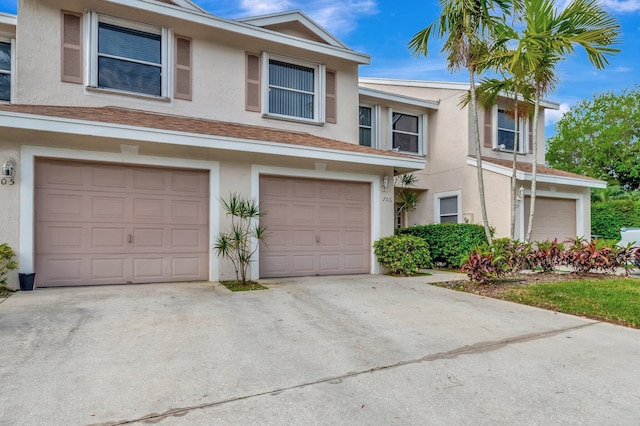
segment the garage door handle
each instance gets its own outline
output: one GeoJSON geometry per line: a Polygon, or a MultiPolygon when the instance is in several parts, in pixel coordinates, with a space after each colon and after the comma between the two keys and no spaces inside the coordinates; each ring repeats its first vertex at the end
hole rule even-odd
{"type": "Polygon", "coordinates": [[[316,242],[319,243],[320,242],[320,238],[317,234],[316,238],[316,242]]]}
{"type": "Polygon", "coordinates": [[[128,234],[128,242],[131,243],[133,242],[133,236],[130,234],[128,234]]]}

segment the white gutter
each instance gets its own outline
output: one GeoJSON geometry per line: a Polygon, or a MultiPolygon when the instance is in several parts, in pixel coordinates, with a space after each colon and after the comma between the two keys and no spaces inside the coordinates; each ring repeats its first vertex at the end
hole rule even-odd
{"type": "Polygon", "coordinates": [[[364,87],[359,87],[359,95],[363,96],[367,96],[394,102],[407,104],[432,109],[439,109],[439,101],[434,101],[421,99],[373,89],[364,87]]]}

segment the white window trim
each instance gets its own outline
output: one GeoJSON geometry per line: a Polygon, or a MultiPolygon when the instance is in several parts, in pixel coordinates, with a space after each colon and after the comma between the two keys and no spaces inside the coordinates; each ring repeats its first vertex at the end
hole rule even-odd
{"type": "Polygon", "coordinates": [[[88,53],[85,64],[86,70],[86,85],[87,89],[95,90],[106,93],[119,94],[150,99],[169,99],[173,93],[173,72],[171,64],[173,63],[173,43],[169,42],[173,39],[173,33],[171,29],[141,23],[107,15],[99,14],[93,11],[88,11],[85,16],[85,46],[88,46],[88,53]],[[158,34],[161,36],[161,96],[155,96],[142,93],[106,88],[98,88],[98,26],[99,22],[104,22],[149,33],[158,34]]]}
{"type": "Polygon", "coordinates": [[[426,113],[401,109],[396,109],[388,108],[388,136],[389,150],[393,150],[393,114],[396,113],[418,117],[418,152],[400,151],[400,152],[411,155],[417,155],[422,156],[427,155],[427,143],[426,139],[427,127],[427,118],[426,113]]]}
{"type": "MultiPolygon", "coordinates": [[[[516,152],[519,154],[528,154],[529,125],[529,121],[527,117],[519,119],[519,144],[521,149],[516,152]]],[[[507,109],[503,106],[499,105],[494,105],[492,109],[492,122],[494,123],[492,127],[492,141],[493,149],[497,151],[514,152],[510,150],[502,149],[498,146],[498,109],[507,109]]]]}
{"type": "Polygon", "coordinates": [[[436,193],[434,195],[434,223],[441,223],[440,216],[440,200],[444,198],[457,197],[457,223],[461,223],[462,215],[462,196],[461,198],[462,190],[455,190],[451,191],[436,193]]]}
{"type": "Polygon", "coordinates": [[[11,62],[10,70],[1,73],[10,75],[10,101],[0,101],[0,103],[14,103],[16,92],[16,86],[15,82],[16,76],[16,47],[15,38],[0,37],[0,42],[10,44],[10,48],[11,62]]]}
{"type": "Polygon", "coordinates": [[[262,53],[261,98],[261,108],[263,117],[275,118],[292,121],[296,121],[308,123],[316,123],[321,124],[325,122],[325,79],[326,67],[322,64],[311,62],[263,51],[262,53]],[[269,62],[271,59],[314,69],[314,115],[313,119],[305,119],[305,118],[279,114],[269,112],[269,62]]]}
{"type": "MultiPolygon", "coordinates": [[[[365,107],[371,109],[371,148],[380,148],[379,138],[379,134],[380,122],[379,118],[380,114],[380,106],[375,104],[361,103],[360,102],[359,107],[365,107]]],[[[358,127],[361,127],[358,122],[358,127]]]]}

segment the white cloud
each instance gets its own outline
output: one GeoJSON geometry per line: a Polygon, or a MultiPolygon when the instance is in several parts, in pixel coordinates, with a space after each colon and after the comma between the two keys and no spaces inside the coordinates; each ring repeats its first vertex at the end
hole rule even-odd
{"type": "Polygon", "coordinates": [[[321,0],[316,2],[309,8],[308,13],[310,17],[329,32],[335,34],[344,34],[350,32],[356,28],[358,19],[376,14],[377,12],[377,5],[375,0],[348,0],[344,1],[334,0],[321,0]]]}
{"type": "Polygon", "coordinates": [[[286,0],[242,0],[240,4],[241,9],[250,16],[255,16],[269,14],[283,11],[293,9],[295,8],[290,1],[286,0]]]}
{"type": "Polygon", "coordinates": [[[640,0],[601,0],[603,5],[615,12],[624,13],[635,12],[640,11],[640,0]]]}
{"type": "Polygon", "coordinates": [[[560,110],[545,109],[545,126],[549,126],[554,124],[560,120],[566,112],[567,113],[570,109],[570,105],[567,103],[561,103],[559,109],[560,110]]]}

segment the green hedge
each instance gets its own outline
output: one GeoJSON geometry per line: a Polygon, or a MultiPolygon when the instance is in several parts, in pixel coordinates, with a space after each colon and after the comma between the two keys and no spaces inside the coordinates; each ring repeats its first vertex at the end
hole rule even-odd
{"type": "Polygon", "coordinates": [[[591,233],[599,238],[620,240],[620,235],[619,229],[625,227],[640,227],[640,201],[626,200],[610,200],[612,201],[600,202],[592,204],[591,213],[591,233]]]}
{"type": "Polygon", "coordinates": [[[459,268],[463,260],[478,246],[487,242],[484,229],[481,225],[471,224],[443,223],[437,224],[421,225],[397,230],[396,233],[402,235],[414,235],[422,238],[427,242],[431,256],[434,262],[443,263],[450,267],[459,268]]]}

